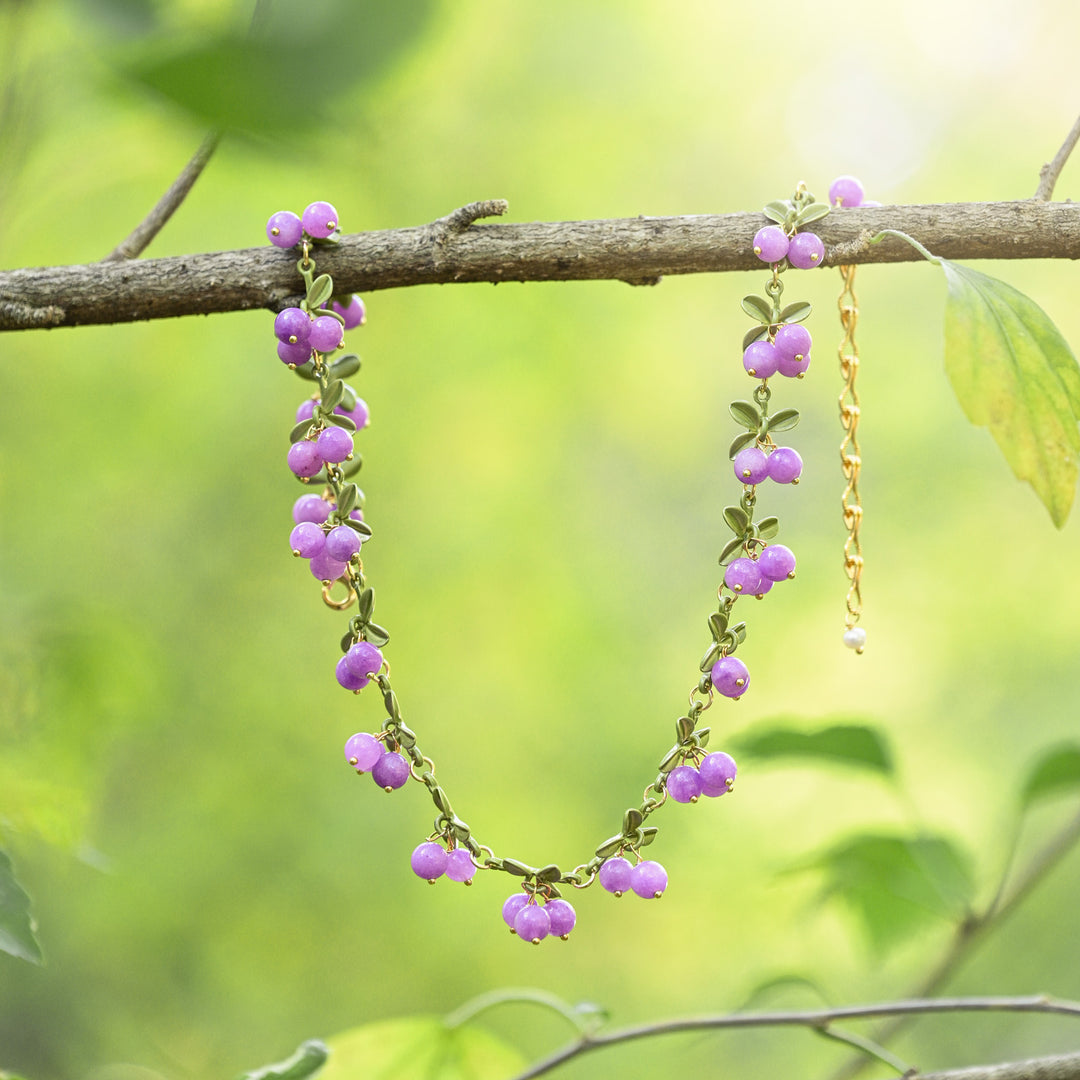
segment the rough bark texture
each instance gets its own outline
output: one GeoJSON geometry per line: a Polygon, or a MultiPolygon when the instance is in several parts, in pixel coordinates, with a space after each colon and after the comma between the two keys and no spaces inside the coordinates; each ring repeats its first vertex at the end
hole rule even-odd
{"type": "MultiPolygon", "coordinates": [[[[315,250],[319,270],[330,273],[341,293],[440,283],[618,279],[633,284],[654,284],[664,275],[757,269],[763,266],[752,253],[752,236],[767,220],[759,213],[569,222],[459,226],[453,214],[430,225],[345,236],[339,245],[315,250]]],[[[279,309],[297,298],[296,253],[266,247],[148,260],[0,271],[0,330],[115,323],[258,308],[279,309]]],[[[1027,201],[1006,203],[917,205],[839,210],[812,226],[826,244],[826,264],[918,261],[921,257],[902,241],[891,238],[871,247],[867,239],[882,228],[898,229],[912,235],[937,255],[955,259],[1080,258],[1080,204],[1027,201]]]]}
{"type": "Polygon", "coordinates": [[[1020,1062],[971,1067],[962,1069],[917,1074],[918,1080],[1080,1080],[1080,1053],[1052,1056],[1020,1062]]]}

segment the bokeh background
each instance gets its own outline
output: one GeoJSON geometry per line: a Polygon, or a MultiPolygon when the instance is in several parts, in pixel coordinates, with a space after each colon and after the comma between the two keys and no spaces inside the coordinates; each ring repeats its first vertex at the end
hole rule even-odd
{"type": "MultiPolygon", "coordinates": [[[[47,964],[39,969],[0,953],[0,1065],[36,1080],[91,1076],[225,1076],[289,1053],[301,1040],[400,1015],[446,1012],[480,992],[521,985],[604,1006],[619,1023],[738,1008],[761,983],[786,973],[814,980],[835,1003],[898,997],[941,953],[952,931],[941,919],[880,954],[842,906],[817,904],[818,877],[790,870],[855,830],[941,833],[972,854],[980,901],[997,883],[1026,763],[1078,728],[1078,515],[1057,533],[1031,491],[1014,480],[988,435],[967,425],[941,370],[944,284],[934,267],[912,264],[859,271],[867,653],[858,659],[840,645],[844,593],[838,457],[836,271],[800,275],[819,349],[809,377],[776,395],[804,413],[791,439],[808,464],[799,488],[762,491],[800,561],[799,579],[749,610],[750,694],[709,712],[715,747],[780,715],[809,730],[839,716],[877,724],[895,746],[901,781],[893,787],[853,773],[744,764],[735,796],[655,815],[671,887],[660,905],[582,892],[572,941],[525,948],[498,919],[511,879],[483,873],[471,889],[419,883],[407,855],[430,829],[431,807],[414,784],[389,797],[343,767],[343,738],[381,723],[378,699],[343,694],[332,675],[343,625],[285,543],[298,487],[283,465],[293,413],[307,390],[275,360],[268,312],[0,336],[0,826],[20,877],[33,896],[47,964]]],[[[746,395],[739,297],[762,284],[757,273],[670,278],[654,289],[606,283],[426,287],[368,294],[368,325],[349,338],[365,362],[354,384],[373,409],[361,481],[376,536],[364,553],[404,710],[459,812],[494,850],[535,863],[584,861],[654,774],[705,648],[730,500],[728,400],[746,395]]],[[[1079,109],[1073,53],[1080,15],[1071,0],[911,0],[903,5],[692,3],[439,1],[415,10],[415,31],[373,76],[356,81],[339,42],[303,122],[284,114],[262,137],[230,136],[148,256],[258,246],[269,213],[327,197],[348,231],[423,224],[474,198],[507,197],[516,221],[741,211],[853,172],[885,203],[1028,198],[1079,109]]],[[[9,88],[0,170],[0,266],[92,262],[111,250],[171,181],[203,137],[203,123],[122,74],[160,50],[246,24],[245,5],[183,0],[145,11],[139,4],[0,3],[0,71],[9,88]]],[[[950,982],[951,991],[1080,995],[1080,856],[1074,854],[950,982]]],[[[845,1050],[797,1031],[661,1039],[583,1058],[562,1075],[824,1075],[845,1050]]],[[[934,1068],[1075,1048],[1079,1035],[1064,1020],[966,1017],[925,1021],[899,1044],[915,1063],[934,1068]]],[[[1038,300],[1074,345],[1080,340],[1073,264],[981,264],[1038,300]]],[[[515,1004],[484,1016],[486,1026],[532,1059],[569,1037],[559,1017],[515,1004]]],[[[280,37],[281,70],[324,70],[318,48],[280,37]]],[[[1027,851],[1069,812],[1058,802],[1036,812],[1022,833],[1027,851]]],[[[342,41],[362,39],[365,6],[343,4],[342,41]]],[[[760,1004],[816,1005],[791,986],[760,1004]]],[[[1078,197],[1080,165],[1072,163],[1056,197],[1078,197]]]]}

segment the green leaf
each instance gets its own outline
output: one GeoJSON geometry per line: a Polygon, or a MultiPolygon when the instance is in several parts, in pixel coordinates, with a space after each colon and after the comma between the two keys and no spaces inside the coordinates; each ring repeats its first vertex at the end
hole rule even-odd
{"type": "Polygon", "coordinates": [[[757,430],[744,433],[736,437],[729,446],[729,458],[732,459],[743,449],[754,444],[757,440],[757,430]]]}
{"type": "Polygon", "coordinates": [[[362,455],[354,450],[353,459],[343,464],[342,469],[344,478],[349,478],[357,474],[362,467],[363,461],[362,455]]]}
{"type": "Polygon", "coordinates": [[[370,621],[366,626],[364,632],[365,639],[377,647],[381,648],[388,644],[390,640],[389,632],[381,626],[370,621]]]}
{"type": "Polygon", "coordinates": [[[641,829],[641,836],[640,847],[648,846],[654,841],[658,833],[658,827],[652,826],[641,829]]]}
{"type": "Polygon", "coordinates": [[[374,607],[374,589],[370,586],[363,589],[359,595],[358,602],[358,613],[361,620],[365,623],[369,623],[374,607]]]}
{"type": "Polygon", "coordinates": [[[333,289],[333,282],[329,275],[322,274],[315,278],[306,294],[306,303],[308,310],[314,312],[331,297],[333,289]]]}
{"type": "Polygon", "coordinates": [[[32,963],[43,964],[43,958],[40,946],[35,935],[36,925],[30,911],[30,898],[16,878],[12,864],[6,853],[0,850],[0,950],[32,963]]]}
{"type": "Polygon", "coordinates": [[[1035,803],[1045,798],[1073,792],[1080,789],[1080,746],[1073,744],[1065,744],[1049,750],[1035,763],[1023,785],[1020,798],[1021,809],[1025,811],[1035,803]]]}
{"type": "Polygon", "coordinates": [[[755,525],[756,533],[759,539],[768,540],[773,538],[779,533],[779,522],[777,517],[773,516],[769,516],[760,520],[755,525]]]}
{"type": "Polygon", "coordinates": [[[302,1044],[292,1056],[284,1061],[247,1071],[240,1076],[239,1080],[304,1080],[318,1071],[326,1063],[329,1053],[327,1046],[319,1040],[308,1040],[302,1044]]]}
{"type": "Polygon", "coordinates": [[[772,304],[763,298],[752,294],[744,297],[741,302],[742,309],[751,317],[766,325],[772,321],[772,304]]]}
{"type": "Polygon", "coordinates": [[[714,640],[719,640],[726,630],[728,622],[727,616],[720,612],[714,612],[709,617],[708,624],[714,640]]]}
{"type": "Polygon", "coordinates": [[[359,494],[359,489],[355,484],[351,483],[342,486],[339,491],[336,502],[338,514],[342,517],[347,517],[354,507],[356,506],[359,494]]]}
{"type": "Polygon", "coordinates": [[[290,432],[289,439],[291,444],[301,441],[306,436],[313,426],[311,419],[301,421],[296,424],[290,432]]]}
{"type": "Polygon", "coordinates": [[[1045,312],[1029,298],[1006,283],[956,263],[941,259],[949,290],[945,320],[945,363],[947,375],[966,415],[972,423],[989,429],[1017,478],[1028,482],[1046,507],[1056,528],[1063,527],[1073,504],[1080,460],[1080,368],[1066,341],[1045,312]]]}
{"type": "Polygon", "coordinates": [[[719,564],[723,565],[742,548],[744,541],[743,534],[739,534],[732,540],[728,542],[722,550],[719,559],[719,564]]]}
{"type": "Polygon", "coordinates": [[[788,430],[795,427],[799,423],[800,417],[800,413],[794,408],[780,410],[768,417],[768,431],[781,431],[788,430]]]}
{"type": "Polygon", "coordinates": [[[742,400],[737,400],[729,403],[729,411],[734,419],[745,426],[756,433],[761,421],[761,416],[759,411],[753,403],[742,400]]]}
{"type": "Polygon", "coordinates": [[[340,403],[344,389],[344,383],[339,379],[334,379],[327,384],[325,393],[322,398],[321,405],[322,409],[326,412],[332,412],[335,407],[340,403]]]}
{"type": "Polygon", "coordinates": [[[802,208],[796,216],[795,223],[798,227],[824,218],[830,212],[830,208],[827,204],[814,202],[802,208]]]}
{"type": "Polygon", "coordinates": [[[743,352],[752,343],[767,336],[769,327],[759,325],[751,328],[744,336],[742,343],[743,352]]]}
{"type": "Polygon", "coordinates": [[[372,534],[372,529],[366,522],[350,518],[346,519],[343,523],[364,537],[370,537],[372,534]]]}
{"type": "Polygon", "coordinates": [[[794,208],[790,202],[778,200],[769,203],[763,208],[763,212],[769,219],[778,224],[784,225],[788,218],[792,213],[794,208]]]}
{"type": "Polygon", "coordinates": [[[343,379],[347,378],[359,372],[361,367],[360,358],[355,354],[350,353],[337,358],[330,366],[329,371],[334,378],[343,379]]]}
{"type": "Polygon", "coordinates": [[[356,395],[354,390],[346,384],[343,384],[343,390],[341,399],[339,403],[345,412],[352,412],[356,406],[356,395]]]}
{"type": "Polygon", "coordinates": [[[746,513],[741,507],[733,506],[727,506],[723,512],[724,520],[736,535],[741,538],[745,535],[749,523],[749,519],[746,513]]]}
{"type": "Polygon", "coordinates": [[[503,1080],[522,1071],[527,1063],[518,1051],[475,1023],[449,1027],[441,1017],[413,1016],[368,1024],[337,1035],[328,1040],[332,1055],[319,1080],[503,1080]]]}
{"type": "Polygon", "coordinates": [[[966,914],[974,891],[969,856],[946,838],[923,835],[915,838],[865,834],[847,838],[799,869],[816,869],[824,875],[819,900],[836,897],[846,904],[863,927],[872,950],[879,955],[939,919],[957,920],[966,914]]]}
{"type": "Polygon", "coordinates": [[[295,374],[304,379],[310,381],[317,381],[317,376],[315,372],[313,362],[309,360],[302,365],[297,366],[293,370],[295,374]]]}
{"type": "Polygon", "coordinates": [[[502,859],[502,866],[503,870],[515,876],[525,878],[533,875],[536,871],[536,869],[517,860],[507,858],[502,859]]]}
{"type": "Polygon", "coordinates": [[[784,760],[815,761],[861,768],[889,777],[894,776],[895,768],[889,743],[879,731],[867,725],[839,724],[815,731],[798,730],[774,719],[735,738],[733,742],[744,755],[761,760],[784,760]]]}
{"type": "Polygon", "coordinates": [[[558,882],[562,875],[562,871],[557,864],[547,864],[538,871],[536,875],[537,880],[550,884],[554,884],[558,882]]]}
{"type": "Polygon", "coordinates": [[[779,322],[784,323],[796,323],[804,321],[812,312],[812,305],[808,302],[803,301],[790,304],[782,309],[779,316],[779,322]]]}
{"type": "Polygon", "coordinates": [[[349,417],[331,412],[326,418],[327,422],[352,432],[356,431],[356,423],[349,417]]]}

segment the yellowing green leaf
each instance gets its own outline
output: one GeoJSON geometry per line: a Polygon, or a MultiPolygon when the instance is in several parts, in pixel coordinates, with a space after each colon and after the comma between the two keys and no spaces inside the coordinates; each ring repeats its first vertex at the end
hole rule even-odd
{"type": "Polygon", "coordinates": [[[483,1028],[472,1024],[450,1028],[440,1017],[419,1016],[382,1021],[352,1029],[327,1040],[332,1054],[317,1080],[502,1080],[521,1071],[526,1063],[519,1053],[483,1028]]]}
{"type": "Polygon", "coordinates": [[[1080,368],[1069,346],[1045,312],[1029,298],[1002,281],[941,258],[949,289],[945,323],[945,364],[948,377],[969,421],[989,429],[1017,478],[1029,482],[1059,528],[1065,524],[1073,501],[1080,461],[1080,368]]]}

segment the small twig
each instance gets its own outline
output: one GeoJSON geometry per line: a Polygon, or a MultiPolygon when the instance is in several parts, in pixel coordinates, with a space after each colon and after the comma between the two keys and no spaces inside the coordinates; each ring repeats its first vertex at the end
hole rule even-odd
{"type": "Polygon", "coordinates": [[[1080,138],[1080,119],[1079,117],[1052,161],[1041,168],[1039,185],[1033,198],[1037,200],[1046,201],[1050,200],[1057,180],[1072,151],[1080,138]]]}
{"type": "Polygon", "coordinates": [[[901,1077],[916,1072],[911,1066],[871,1039],[827,1025],[815,1030],[823,1037],[846,1044],[867,1055],[869,1059],[879,1061],[894,1069],[901,1077]]]}
{"type": "MultiPolygon", "coordinates": [[[[939,963],[909,992],[914,999],[934,995],[948,981],[977,942],[994,926],[1003,920],[1024,901],[1031,892],[1080,840],[1080,813],[1078,813],[1037,852],[1018,875],[1011,889],[999,888],[989,906],[981,914],[973,914],[958,925],[948,948],[939,963]]],[[[911,1023],[914,1015],[898,1015],[872,1033],[877,1042],[885,1044],[911,1023]]],[[[831,1080],[851,1080],[863,1072],[866,1066],[865,1058],[852,1058],[832,1074],[831,1080]]]]}
{"type": "Polygon", "coordinates": [[[694,1018],[684,1018],[626,1027],[604,1034],[584,1036],[528,1068],[512,1080],[531,1080],[584,1053],[625,1042],[678,1032],[762,1027],[799,1026],[814,1029],[821,1033],[834,1022],[890,1016],[905,1016],[963,1012],[1008,1012],[1061,1014],[1080,1018],[1080,1002],[1053,999],[1046,996],[1018,997],[963,997],[921,1000],[910,1000],[821,1010],[739,1014],[694,1018]]]}
{"type": "Polygon", "coordinates": [[[148,246],[186,197],[216,149],[221,137],[220,132],[212,132],[206,136],[198,149],[176,179],[136,228],[101,261],[107,262],[135,258],[148,246]]]}
{"type": "Polygon", "coordinates": [[[450,232],[459,232],[463,231],[482,218],[501,216],[507,212],[509,207],[508,201],[503,199],[491,199],[472,202],[433,222],[433,227],[441,227],[450,232]]]}

